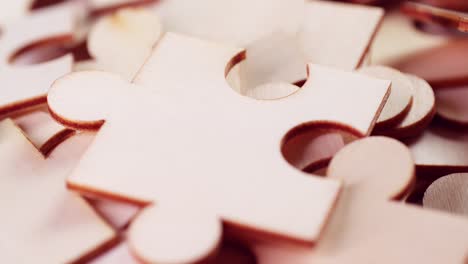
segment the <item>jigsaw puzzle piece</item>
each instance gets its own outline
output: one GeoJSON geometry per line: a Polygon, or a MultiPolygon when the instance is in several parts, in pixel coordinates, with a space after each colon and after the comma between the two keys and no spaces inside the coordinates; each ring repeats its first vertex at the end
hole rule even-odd
{"type": "Polygon", "coordinates": [[[55,121],[48,113],[41,111],[34,112],[28,113],[19,117],[15,118],[14,122],[16,123],[27,136],[30,141],[39,149],[42,154],[46,155],[54,148],[63,141],[74,134],[74,130],[67,129],[55,121]]]}
{"type": "Polygon", "coordinates": [[[429,34],[418,29],[414,25],[414,23],[401,13],[402,12],[394,11],[388,13],[383,21],[380,29],[376,36],[375,40],[372,45],[372,64],[392,65],[411,56],[415,53],[429,50],[447,43],[452,39],[448,36],[433,34],[429,34]]]}
{"type": "Polygon", "coordinates": [[[0,98],[0,115],[5,115],[15,111],[45,103],[47,91],[54,80],[63,75],[71,71],[72,61],[72,57],[68,55],[48,62],[23,67],[10,65],[13,59],[24,51],[31,49],[39,45],[45,45],[52,42],[65,42],[70,40],[73,28],[73,13],[72,6],[61,6],[38,11],[31,15],[6,28],[0,39],[0,83],[3,88],[0,98]]]}
{"type": "Polygon", "coordinates": [[[289,1],[281,0],[259,0],[255,1],[243,0],[234,1],[218,0],[200,0],[195,2],[190,0],[174,0],[172,1],[162,1],[156,7],[156,12],[161,18],[163,24],[169,31],[183,34],[212,41],[229,44],[234,46],[245,47],[257,40],[269,35],[274,32],[290,34],[294,34],[298,31],[303,15],[304,0],[298,0],[289,1]]]}
{"type": "Polygon", "coordinates": [[[395,140],[382,137],[371,137],[351,143],[341,150],[333,159],[329,166],[328,177],[342,179],[345,185],[343,193],[320,241],[314,249],[289,246],[276,246],[265,247],[260,243],[255,246],[255,251],[261,263],[420,263],[464,263],[468,249],[468,220],[436,212],[426,211],[416,207],[387,200],[402,198],[411,187],[414,180],[414,167],[410,152],[404,145],[395,140]],[[450,241],[450,247],[443,247],[450,241]]]}
{"type": "Polygon", "coordinates": [[[89,137],[85,136],[76,136],[63,143],[51,153],[47,159],[27,140],[10,119],[0,122],[0,131],[2,135],[2,142],[0,146],[2,154],[2,172],[0,188],[4,199],[0,199],[0,209],[15,208],[2,216],[2,236],[0,245],[8,244],[9,250],[2,247],[1,251],[12,250],[12,254],[22,258],[12,263],[69,263],[84,259],[97,252],[114,240],[115,233],[93,210],[82,198],[64,188],[65,178],[75,165],[84,150],[82,146],[87,144],[89,137]]]}
{"type": "Polygon", "coordinates": [[[91,28],[88,38],[88,50],[93,59],[90,61],[77,62],[74,66],[74,71],[89,70],[101,70],[119,74],[128,81],[131,81],[145,60],[151,52],[152,48],[157,42],[163,33],[161,24],[158,18],[153,12],[143,9],[128,8],[119,10],[107,16],[100,18],[91,28]]]}
{"type": "Polygon", "coordinates": [[[436,209],[460,215],[468,216],[468,173],[459,173],[457,174],[451,174],[441,178],[432,183],[426,191],[424,195],[423,202],[424,207],[436,209]]]}
{"type": "Polygon", "coordinates": [[[190,252],[189,257],[204,257],[219,239],[220,220],[241,234],[278,238],[311,244],[318,238],[340,190],[340,181],[323,180],[318,177],[308,177],[286,164],[279,149],[283,142],[307,129],[307,125],[322,122],[360,136],[368,135],[388,93],[389,82],[318,66],[309,65],[311,77],[300,91],[280,101],[259,101],[238,95],[228,85],[225,77],[230,67],[241,59],[244,54],[241,50],[174,34],[165,34],[131,85],[116,76],[99,72],[83,72],[70,74],[56,81],[49,93],[48,104],[55,118],[68,126],[92,129],[102,126],[95,140],[67,182],[70,187],[81,192],[143,204],[156,202],[157,206],[145,210],[132,224],[130,235],[134,254],[150,260],[173,257],[183,262],[187,255],[155,249],[157,245],[171,247],[178,252],[190,252]],[[194,234],[193,241],[204,241],[204,244],[196,244],[183,238],[176,225],[162,226],[172,221],[194,234]],[[160,241],[154,235],[159,230],[175,230],[174,234],[160,241]],[[128,132],[129,124],[139,133],[129,137],[128,132]],[[190,158],[180,166],[180,152],[190,158]],[[150,220],[161,214],[160,225],[150,220]],[[201,225],[211,232],[199,232],[201,225]],[[183,210],[188,204],[194,211],[183,210]]]}

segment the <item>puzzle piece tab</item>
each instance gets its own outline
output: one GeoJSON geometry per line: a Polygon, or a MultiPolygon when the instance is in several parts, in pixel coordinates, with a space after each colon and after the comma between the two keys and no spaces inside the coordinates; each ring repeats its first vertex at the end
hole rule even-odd
{"type": "Polygon", "coordinates": [[[281,142],[299,131],[295,127],[306,129],[308,124],[324,122],[360,136],[368,135],[388,93],[389,82],[312,65],[308,66],[311,77],[300,91],[280,101],[259,101],[238,95],[227,84],[225,76],[231,66],[243,58],[242,50],[168,33],[158,44],[131,85],[116,76],[99,72],[81,72],[68,75],[55,82],[48,96],[49,107],[56,119],[69,126],[88,129],[101,128],[95,140],[69,179],[68,186],[85,193],[143,204],[155,202],[157,206],[151,207],[135,220],[131,228],[135,237],[132,251],[144,260],[175,258],[175,262],[193,261],[209,254],[219,239],[218,224],[219,220],[242,233],[273,236],[313,244],[319,236],[340,190],[340,181],[326,180],[315,177],[307,177],[287,164],[280,153],[281,142]],[[171,218],[181,224],[180,228],[192,231],[193,241],[205,241],[195,244],[182,238],[180,232],[165,235],[151,232],[166,229],[144,219],[154,219],[155,214],[165,216],[157,219],[169,225],[171,218]],[[167,256],[168,252],[151,246],[162,245],[164,249],[171,243],[178,248],[178,254],[167,256]],[[141,228],[149,228],[143,244],[139,236],[141,228]],[[193,232],[199,230],[199,226],[206,227],[211,232],[193,232]],[[130,125],[135,134],[128,135],[130,125]],[[187,212],[187,205],[195,209],[187,212]]]}

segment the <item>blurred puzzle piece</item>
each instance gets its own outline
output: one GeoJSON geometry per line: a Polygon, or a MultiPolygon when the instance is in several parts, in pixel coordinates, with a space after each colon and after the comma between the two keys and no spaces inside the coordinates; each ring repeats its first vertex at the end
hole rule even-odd
{"type": "Polygon", "coordinates": [[[82,146],[89,138],[85,136],[76,136],[64,142],[51,153],[47,159],[31,144],[10,119],[0,122],[1,144],[0,142],[2,174],[0,178],[0,191],[4,198],[0,200],[0,206],[4,211],[8,208],[15,208],[3,214],[0,227],[3,235],[0,241],[0,251],[10,250],[13,255],[21,256],[11,263],[74,263],[80,260],[84,260],[103,250],[111,244],[115,238],[115,233],[93,210],[82,198],[75,194],[70,192],[64,187],[66,176],[73,168],[84,150],[82,146]],[[9,245],[6,249],[2,245],[9,245]]]}
{"type": "Polygon", "coordinates": [[[0,115],[4,116],[17,111],[43,104],[46,102],[46,94],[52,83],[58,78],[70,72],[72,65],[72,57],[68,55],[46,62],[34,65],[20,66],[11,65],[16,56],[24,52],[39,46],[47,45],[54,42],[68,42],[71,38],[73,27],[73,11],[72,6],[60,6],[37,11],[12,25],[7,26],[0,38],[0,85],[3,86],[0,98],[0,115]]]}

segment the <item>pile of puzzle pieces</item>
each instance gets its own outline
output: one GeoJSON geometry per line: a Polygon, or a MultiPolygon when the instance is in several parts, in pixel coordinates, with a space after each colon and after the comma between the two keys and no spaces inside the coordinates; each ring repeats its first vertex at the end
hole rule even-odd
{"type": "Polygon", "coordinates": [[[17,0],[0,2],[0,161],[1,225],[0,252],[3,263],[179,264],[186,263],[308,264],[375,263],[468,263],[468,32],[468,4],[464,1],[421,1],[393,4],[386,1],[262,0],[17,0]]]}

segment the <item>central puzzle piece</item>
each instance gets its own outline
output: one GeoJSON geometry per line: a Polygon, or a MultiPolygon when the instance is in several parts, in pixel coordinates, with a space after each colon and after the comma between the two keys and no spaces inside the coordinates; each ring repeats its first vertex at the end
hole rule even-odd
{"type": "Polygon", "coordinates": [[[131,248],[136,256],[148,263],[167,263],[193,262],[212,254],[220,241],[221,221],[241,234],[267,236],[312,244],[317,241],[340,192],[340,181],[307,176],[289,165],[281,155],[281,146],[284,142],[305,131],[312,125],[324,124],[362,136],[369,134],[388,94],[390,82],[313,65],[309,66],[310,77],[301,90],[281,100],[260,101],[238,95],[227,83],[225,77],[230,68],[245,56],[242,50],[169,33],[163,37],[131,85],[114,75],[101,72],[85,72],[73,73],[56,81],[49,92],[48,101],[52,115],[63,124],[78,129],[100,129],[94,141],[68,180],[69,187],[84,193],[142,204],[155,203],[136,218],[129,231],[131,248]]]}

